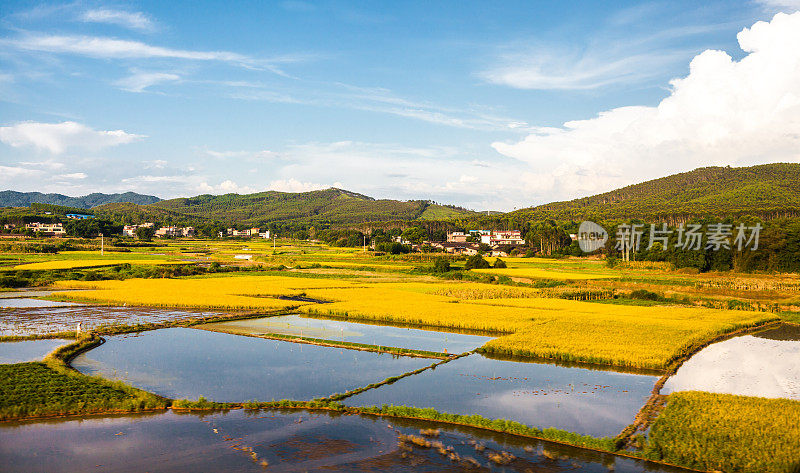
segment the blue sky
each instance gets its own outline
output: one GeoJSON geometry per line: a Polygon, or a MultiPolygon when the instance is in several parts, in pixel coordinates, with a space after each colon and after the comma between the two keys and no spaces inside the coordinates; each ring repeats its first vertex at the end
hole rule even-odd
{"type": "Polygon", "coordinates": [[[800,15],[778,15],[799,9],[794,0],[748,2],[478,2],[214,2],[50,3],[5,1],[0,9],[0,189],[78,194],[134,190],[166,198],[211,193],[307,190],[335,186],[381,198],[428,199],[480,209],[506,210],[582,196],[705,165],[740,165],[778,161],[798,161],[798,108],[790,99],[800,95],[794,84],[800,15]]]}

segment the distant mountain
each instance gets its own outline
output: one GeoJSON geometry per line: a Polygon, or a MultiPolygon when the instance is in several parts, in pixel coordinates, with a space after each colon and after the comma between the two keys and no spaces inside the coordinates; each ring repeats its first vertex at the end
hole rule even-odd
{"type": "Polygon", "coordinates": [[[232,225],[250,225],[259,226],[274,222],[279,222],[303,225],[319,224],[344,225],[395,220],[435,220],[474,215],[472,211],[458,207],[441,205],[422,200],[406,201],[378,199],[336,188],[298,193],[271,191],[252,194],[201,195],[195,197],[166,200],[146,205],[116,204],[107,204],[94,209],[97,213],[122,221],[136,222],[147,221],[172,222],[221,222],[232,225]]]}
{"type": "Polygon", "coordinates": [[[747,167],[706,167],[629,186],[594,196],[522,209],[507,214],[502,218],[512,218],[519,221],[550,219],[559,220],[610,219],[661,219],[681,222],[687,218],[708,216],[717,217],[751,215],[767,219],[800,215],[800,164],[790,163],[776,163],[747,167]]]}
{"type": "Polygon", "coordinates": [[[162,200],[158,197],[131,192],[110,194],[94,193],[85,196],[77,197],[71,197],[60,194],[44,194],[37,192],[29,192],[25,193],[7,190],[9,191],[0,191],[0,207],[27,207],[34,203],[39,203],[63,206],[76,208],[87,209],[106,204],[113,203],[129,202],[142,205],[151,204],[162,200]]]}

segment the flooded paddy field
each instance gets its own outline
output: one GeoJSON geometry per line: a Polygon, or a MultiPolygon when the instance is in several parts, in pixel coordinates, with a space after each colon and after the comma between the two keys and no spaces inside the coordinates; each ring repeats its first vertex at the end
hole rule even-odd
{"type": "Polygon", "coordinates": [[[121,380],[140,388],[166,397],[195,399],[202,396],[215,401],[238,402],[252,400],[266,401],[286,399],[307,400],[357,388],[430,365],[433,360],[411,357],[302,344],[184,328],[171,328],[145,332],[135,335],[108,336],[106,343],[79,356],[72,361],[72,366],[83,373],[121,380]]]}
{"type": "Polygon", "coordinates": [[[478,353],[443,364],[435,368],[362,393],[344,400],[344,404],[355,406],[390,404],[436,409],[441,412],[466,415],[479,414],[488,418],[502,418],[541,428],[553,427],[578,433],[599,436],[615,436],[631,422],[646,400],[658,378],[656,376],[622,373],[540,363],[532,363],[492,359],[478,353]]]}
{"type": "Polygon", "coordinates": [[[58,302],[36,299],[0,299],[0,336],[14,336],[41,335],[74,330],[79,321],[85,331],[102,325],[121,324],[157,323],[169,321],[194,319],[221,315],[221,312],[166,309],[158,308],[90,306],[64,302],[58,302]]]}
{"type": "Polygon", "coordinates": [[[708,346],[693,356],[680,367],[675,375],[668,379],[660,393],[667,394],[677,391],[697,390],[712,392],[771,398],[782,398],[800,400],[800,326],[784,324],[776,328],[733,338],[708,346]]]}
{"type": "Polygon", "coordinates": [[[270,471],[293,472],[317,471],[368,472],[441,472],[478,471],[555,473],[577,471],[590,473],[631,472],[675,473],[686,470],[515,436],[428,422],[301,410],[250,411],[236,410],[225,413],[163,413],[0,424],[0,463],[7,472],[112,471],[116,472],[209,471],[270,471]],[[415,444],[410,437],[432,444],[428,447],[415,444]],[[420,435],[422,429],[428,430],[428,438],[420,435]]]}
{"type": "Polygon", "coordinates": [[[4,298],[0,298],[0,310],[32,308],[62,307],[79,306],[79,304],[69,302],[55,301],[40,299],[21,297],[14,298],[6,297],[4,298]]]}
{"type": "Polygon", "coordinates": [[[327,319],[308,318],[295,314],[290,315],[221,322],[201,325],[196,328],[248,335],[279,334],[320,339],[439,352],[461,353],[476,349],[494,337],[388,326],[327,319]]]}
{"type": "Polygon", "coordinates": [[[14,341],[4,342],[0,342],[0,364],[5,364],[18,363],[41,360],[48,354],[60,346],[72,342],[71,340],[57,339],[42,339],[40,340],[14,341]]]}

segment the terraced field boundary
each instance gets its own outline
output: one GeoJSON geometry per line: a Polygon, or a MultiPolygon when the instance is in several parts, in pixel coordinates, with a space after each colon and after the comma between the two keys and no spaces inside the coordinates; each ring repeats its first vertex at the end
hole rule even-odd
{"type": "Polygon", "coordinates": [[[459,355],[451,357],[436,363],[396,376],[389,377],[382,381],[342,393],[337,393],[327,397],[317,399],[318,401],[329,402],[337,402],[369,390],[380,387],[384,385],[391,384],[403,378],[419,374],[429,369],[434,369],[440,365],[471,354],[473,352],[466,352],[459,355]]]}
{"type": "MultiPolygon", "coordinates": [[[[155,330],[169,328],[187,328],[202,324],[224,322],[268,316],[288,315],[294,311],[281,309],[277,311],[249,311],[211,317],[203,317],[155,323],[148,322],[137,324],[124,324],[102,325],[91,329],[90,331],[99,335],[115,335],[155,330]]],[[[6,336],[0,336],[0,342],[7,342],[57,338],[76,339],[78,334],[74,331],[53,332],[55,333],[6,336]]],[[[107,306],[102,304],[93,304],[96,305],[107,306]]]]}

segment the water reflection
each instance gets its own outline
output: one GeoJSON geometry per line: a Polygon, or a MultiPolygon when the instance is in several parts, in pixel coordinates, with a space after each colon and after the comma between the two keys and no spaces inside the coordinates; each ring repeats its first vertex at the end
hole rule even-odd
{"type": "Polygon", "coordinates": [[[741,336],[710,345],[685,362],[667,382],[662,390],[663,395],[676,391],[694,390],[762,397],[800,399],[800,327],[784,325],[778,328],[753,335],[741,336]]]}
{"type": "Polygon", "coordinates": [[[19,341],[9,342],[0,342],[0,364],[7,364],[34,361],[38,361],[42,359],[48,354],[60,346],[71,342],[71,340],[57,339],[44,339],[40,340],[19,341]]]}
{"type": "Polygon", "coordinates": [[[345,404],[359,406],[390,404],[434,408],[440,411],[465,415],[479,414],[489,418],[503,418],[542,428],[553,427],[596,436],[614,436],[630,423],[649,395],[658,377],[536,363],[523,363],[492,359],[479,355],[473,355],[444,364],[436,368],[363,393],[345,400],[345,404]]]}
{"type": "Polygon", "coordinates": [[[195,399],[201,395],[216,401],[278,400],[283,399],[307,400],[353,389],[429,365],[435,360],[394,356],[385,354],[293,343],[285,341],[261,339],[193,329],[175,328],[144,332],[138,335],[107,337],[107,343],[77,357],[72,363],[73,367],[86,374],[99,374],[108,378],[120,379],[152,392],[169,397],[195,399]]]}
{"type": "Polygon", "coordinates": [[[420,421],[380,418],[298,410],[294,411],[236,411],[208,414],[180,414],[172,413],[111,417],[101,417],[17,424],[0,424],[0,465],[8,472],[50,472],[99,470],[120,472],[201,471],[247,471],[446,472],[464,471],[468,457],[480,465],[480,471],[528,472],[550,472],[578,471],[594,473],[613,471],[624,473],[647,471],[665,473],[686,471],[626,458],[503,434],[420,421]],[[457,455],[455,460],[441,454],[434,448],[420,448],[400,440],[400,435],[419,435],[420,429],[439,429],[438,437],[430,438],[457,455]],[[507,465],[501,466],[491,462],[488,456],[503,451],[514,457],[507,465]]]}
{"type": "Polygon", "coordinates": [[[445,350],[449,353],[461,353],[472,350],[484,344],[493,337],[376,325],[336,320],[306,318],[295,314],[291,315],[213,323],[195,327],[207,329],[254,335],[272,333],[340,341],[440,352],[445,350]]]}

